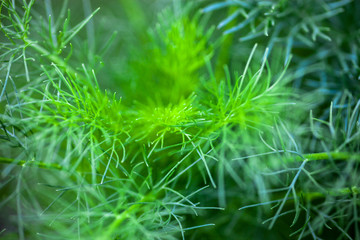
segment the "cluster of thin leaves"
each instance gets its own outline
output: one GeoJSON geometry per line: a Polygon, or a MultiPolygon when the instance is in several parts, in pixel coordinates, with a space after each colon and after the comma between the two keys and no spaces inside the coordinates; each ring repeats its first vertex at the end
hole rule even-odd
{"type": "MultiPolygon", "coordinates": [[[[34,2],[24,2],[22,6],[12,2],[3,2],[1,24],[6,37],[2,45],[2,60],[5,79],[2,88],[4,111],[1,116],[2,136],[2,162],[8,164],[2,171],[3,207],[8,206],[9,221],[2,226],[4,235],[9,238],[16,236],[21,239],[36,235],[43,237],[60,239],[78,237],[106,239],[113,237],[122,238],[170,239],[179,231],[184,238],[184,231],[198,227],[182,228],[182,219],[184,215],[204,208],[190,201],[190,197],[207,187],[188,187],[193,177],[192,167],[196,165],[206,183],[209,177],[212,186],[216,186],[208,162],[214,160],[208,157],[212,147],[205,147],[209,135],[226,123],[216,124],[223,121],[213,117],[212,106],[200,107],[198,98],[191,94],[196,88],[188,85],[197,77],[196,70],[205,64],[212,50],[207,45],[210,32],[204,37],[196,25],[197,21],[182,17],[169,26],[159,26],[149,41],[158,47],[150,50],[151,59],[140,63],[154,73],[143,73],[150,81],[156,77],[165,83],[161,100],[148,106],[144,104],[128,107],[123,105],[118,97],[100,89],[94,69],[90,70],[83,64],[76,68],[71,65],[74,51],[71,43],[84,26],[89,23],[97,10],[73,28],[70,23],[70,12],[66,12],[66,2],[61,9],[56,22],[50,14],[46,21],[40,17],[33,19],[32,10],[34,2]],[[188,181],[186,195],[181,194],[178,187],[184,180],[188,181]],[[175,90],[169,96],[175,96],[174,100],[168,100],[166,89],[175,90]],[[18,229],[8,229],[14,222],[18,229]],[[34,32],[39,33],[35,39],[31,38],[34,32]],[[164,82],[171,76],[173,83],[164,82]]],[[[261,108],[252,110],[245,99],[241,100],[241,92],[257,99],[274,92],[276,83],[271,86],[272,77],[254,92],[255,86],[260,86],[259,80],[266,62],[266,55],[260,69],[254,76],[247,76],[247,66],[242,76],[237,78],[236,89],[230,89],[229,102],[234,97],[244,106],[237,110],[233,103],[231,108],[239,115],[251,112],[255,115],[267,111],[261,108]]],[[[46,13],[51,13],[51,2],[47,0],[46,13]]],[[[247,122],[240,120],[236,123],[246,127],[247,122]]],[[[264,102],[266,107],[272,102],[264,102]]]]}
{"type": "MultiPolygon", "coordinates": [[[[34,1],[18,5],[14,2],[2,2],[1,28],[6,37],[1,47],[2,74],[5,71],[1,97],[4,110],[1,115],[2,137],[1,162],[9,165],[2,167],[2,185],[1,208],[6,209],[9,219],[3,220],[1,226],[4,237],[10,239],[16,237],[20,239],[39,236],[50,239],[96,238],[101,239],[122,238],[170,239],[179,232],[183,235],[187,229],[181,225],[181,219],[184,214],[197,212],[200,204],[191,202],[190,197],[204,188],[197,189],[184,195],[167,186],[177,178],[167,179],[171,175],[172,169],[160,182],[147,161],[155,147],[135,143],[137,138],[129,135],[131,128],[123,118],[123,109],[119,98],[100,90],[94,70],[89,71],[83,63],[80,71],[69,64],[73,50],[67,51],[72,40],[98,10],[76,26],[71,28],[69,20],[70,12],[65,19],[66,2],[60,12],[59,22],[53,22],[50,15],[47,24],[40,18],[31,20],[33,28],[28,27],[32,16],[30,12],[34,1]],[[34,40],[30,38],[37,30],[41,38],[34,40]],[[136,152],[125,152],[129,144],[136,152]],[[63,23],[62,30],[58,31],[59,23],[63,23]],[[48,32],[44,31],[43,26],[48,26],[48,32]]],[[[51,8],[48,1],[46,7],[51,8]]]]}
{"type": "MultiPolygon", "coordinates": [[[[192,16],[191,12],[198,9],[197,4],[181,7],[180,1],[173,1],[173,9],[160,13],[154,28],[144,31],[148,26],[138,1],[119,1],[137,40],[129,47],[133,39],[120,38],[126,43],[121,48],[115,40],[116,32],[108,34],[109,40],[95,34],[95,19],[101,11],[92,11],[91,1],[83,0],[85,19],[73,27],[67,0],[60,4],[48,0],[43,7],[32,1],[2,1],[1,8],[0,67],[1,90],[0,103],[0,143],[1,183],[0,208],[10,219],[1,219],[0,234],[6,239],[18,238],[63,239],[173,239],[189,237],[228,238],[264,238],[264,226],[274,229],[268,237],[278,239],[284,235],[299,238],[327,238],[335,235],[340,239],[355,239],[360,237],[358,228],[359,182],[358,178],[360,127],[359,118],[360,102],[356,95],[358,88],[329,93],[333,100],[328,108],[296,95],[308,89],[327,96],[330,88],[346,88],[355,81],[358,70],[359,39],[339,34],[341,27],[352,15],[342,20],[339,14],[354,3],[350,1],[319,1],[316,6],[310,1],[241,1],[231,0],[213,3],[192,16]],[[241,31],[246,33],[241,40],[258,40],[244,62],[238,62],[240,74],[225,66],[221,75],[214,67],[217,46],[223,44],[222,40],[212,41],[213,27],[207,30],[206,13],[230,7],[229,16],[218,25],[220,29],[239,19],[241,23],[226,30],[226,35],[241,31]],[[121,56],[107,67],[105,59],[111,48],[132,54],[124,61],[121,56]],[[112,79],[105,79],[101,74],[103,70],[113,69],[112,79]],[[335,35],[329,29],[331,21],[340,23],[335,35]],[[118,87],[120,94],[102,88],[107,85],[118,87]],[[338,54],[336,47],[345,44],[342,48],[352,54],[338,54]],[[280,47],[286,46],[284,56],[274,54],[280,47]],[[307,56],[297,53],[302,47],[312,52],[307,56]],[[319,44],[331,40],[328,44],[318,48],[319,44]],[[303,121],[310,111],[310,120],[303,121]],[[53,4],[61,6],[57,11],[53,4]],[[324,52],[331,45],[331,50],[324,52]]],[[[102,16],[103,21],[114,21],[113,16],[102,16]]]]}

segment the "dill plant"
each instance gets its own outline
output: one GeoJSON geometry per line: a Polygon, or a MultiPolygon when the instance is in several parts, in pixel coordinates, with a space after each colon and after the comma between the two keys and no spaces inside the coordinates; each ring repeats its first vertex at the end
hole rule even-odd
{"type": "Polygon", "coordinates": [[[1,1],[0,70],[1,90],[0,141],[1,184],[0,207],[2,212],[0,230],[2,239],[284,239],[359,239],[359,178],[360,106],[358,81],[359,29],[356,12],[360,7],[356,1],[257,1],[153,1],[127,0],[111,1],[101,4],[96,1],[44,1],[43,5],[36,1],[1,1]],[[113,11],[120,8],[121,16],[113,11]]]}

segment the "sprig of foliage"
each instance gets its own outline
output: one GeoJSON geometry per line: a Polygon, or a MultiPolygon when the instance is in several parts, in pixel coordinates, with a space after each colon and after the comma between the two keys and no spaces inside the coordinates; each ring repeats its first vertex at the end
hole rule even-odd
{"type": "Polygon", "coordinates": [[[48,0],[43,5],[30,1],[2,1],[0,11],[0,82],[0,158],[1,180],[0,208],[6,219],[0,218],[0,237],[6,239],[216,239],[329,239],[359,239],[359,181],[360,103],[357,92],[359,42],[355,11],[359,5],[356,1],[274,1],[231,0],[210,2],[155,1],[151,4],[141,0],[124,0],[96,3],[88,0],[59,2],[48,0]],[[77,9],[83,9],[83,18],[77,9]],[[234,41],[241,34],[240,42],[234,41]]]}

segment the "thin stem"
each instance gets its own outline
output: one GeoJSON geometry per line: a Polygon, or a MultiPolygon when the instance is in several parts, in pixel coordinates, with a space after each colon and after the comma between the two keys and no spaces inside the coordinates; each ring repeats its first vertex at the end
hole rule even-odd
{"type": "Polygon", "coordinates": [[[313,200],[315,199],[324,197],[325,195],[334,196],[334,197],[346,195],[350,194],[354,194],[356,195],[360,193],[360,188],[357,186],[353,186],[350,188],[351,187],[346,188],[342,188],[337,190],[330,190],[325,194],[326,193],[316,192],[302,192],[301,194],[305,199],[309,200],[313,200]]]}
{"type": "MultiPolygon", "coordinates": [[[[326,160],[334,159],[332,160],[348,160],[350,159],[360,161],[360,154],[355,153],[343,152],[325,152],[317,153],[305,154],[301,154],[295,151],[275,150],[274,148],[274,151],[253,155],[237,158],[232,159],[232,161],[236,160],[240,160],[254,157],[258,157],[275,154],[282,153],[290,153],[296,155],[296,160],[299,161],[304,161],[305,158],[309,161],[326,160]]],[[[289,158],[289,162],[291,159],[291,162],[293,158],[289,158]]]]}
{"type": "Polygon", "coordinates": [[[34,167],[38,167],[44,169],[52,169],[61,170],[65,170],[62,166],[55,163],[47,163],[38,161],[30,160],[32,161],[18,160],[10,158],[0,157],[0,163],[7,164],[14,164],[19,166],[34,167]]]}
{"type": "MultiPolygon", "coordinates": [[[[318,153],[306,154],[302,156],[310,161],[323,160],[328,160],[332,159],[337,160],[351,160],[349,159],[360,161],[360,154],[355,153],[343,152],[321,152],[323,153],[318,153]]],[[[297,160],[303,160],[299,157],[297,157],[297,160]]]]}

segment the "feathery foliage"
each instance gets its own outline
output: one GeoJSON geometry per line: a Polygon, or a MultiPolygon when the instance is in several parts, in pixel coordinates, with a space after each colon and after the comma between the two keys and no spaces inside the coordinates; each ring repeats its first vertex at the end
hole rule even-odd
{"type": "Polygon", "coordinates": [[[0,239],[267,239],[359,239],[360,88],[359,77],[360,37],[359,2],[348,0],[289,1],[218,0],[214,1],[113,0],[102,3],[95,1],[60,1],[46,0],[43,5],[33,0],[8,0],[0,2],[0,210],[0,239]]]}

